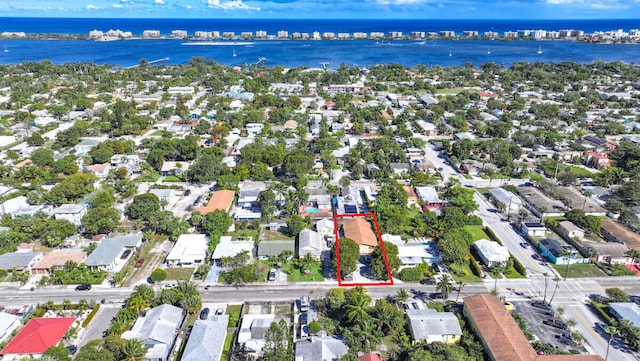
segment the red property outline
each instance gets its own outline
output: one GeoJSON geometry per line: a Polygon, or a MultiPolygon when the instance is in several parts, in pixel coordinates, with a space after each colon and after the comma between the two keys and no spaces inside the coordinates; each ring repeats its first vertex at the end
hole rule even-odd
{"type": "Polygon", "coordinates": [[[376,215],[372,213],[368,213],[364,214],[338,214],[334,215],[334,228],[336,243],[336,258],[337,272],[338,286],[347,287],[364,286],[362,287],[375,286],[392,286],[394,283],[391,272],[386,251],[384,247],[384,242],[382,242],[381,233],[376,215]],[[381,282],[362,283],[344,282],[340,274],[339,230],[338,223],[338,219],[345,218],[354,218],[356,217],[372,217],[374,222],[375,230],[377,234],[376,237],[381,248],[387,271],[389,281],[381,282]]]}

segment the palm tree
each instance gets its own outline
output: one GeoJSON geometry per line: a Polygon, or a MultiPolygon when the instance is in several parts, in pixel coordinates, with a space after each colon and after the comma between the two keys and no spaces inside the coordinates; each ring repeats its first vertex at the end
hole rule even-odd
{"type": "Polygon", "coordinates": [[[152,300],[155,296],[155,292],[153,288],[149,285],[141,284],[134,286],[134,291],[132,295],[133,296],[140,296],[146,300],[148,301],[152,300]]]}
{"type": "Polygon", "coordinates": [[[503,262],[494,262],[490,268],[490,272],[492,276],[494,279],[494,293],[497,293],[497,285],[498,277],[502,276],[502,274],[506,269],[506,264],[503,262]]]}
{"type": "Polygon", "coordinates": [[[559,277],[556,277],[552,280],[557,283],[555,287],[552,295],[550,301],[549,299],[549,304],[551,304],[555,296],[556,292],[559,287],[559,283],[563,280],[559,277]]]}
{"type": "Polygon", "coordinates": [[[635,249],[631,249],[625,253],[628,256],[632,258],[632,262],[635,263],[638,258],[640,258],[640,251],[635,249]]]}
{"type": "Polygon", "coordinates": [[[129,299],[128,305],[129,309],[138,313],[139,314],[147,308],[149,307],[149,301],[146,299],[141,295],[137,295],[129,299]]]}
{"type": "Polygon", "coordinates": [[[547,272],[543,273],[543,274],[545,278],[545,285],[544,292],[543,303],[546,303],[546,299],[548,286],[549,274],[547,272]]]}
{"type": "Polygon", "coordinates": [[[455,302],[458,303],[458,299],[460,294],[462,290],[467,284],[468,283],[462,282],[458,282],[458,286],[456,298],[455,302]]]}
{"type": "Polygon", "coordinates": [[[349,322],[353,323],[358,322],[362,320],[368,316],[369,302],[370,304],[371,299],[366,293],[366,289],[358,285],[357,287],[349,291],[346,295],[346,303],[344,307],[346,311],[346,315],[349,322]]]}
{"type": "Polygon", "coordinates": [[[71,303],[71,301],[70,300],[65,298],[62,302],[63,310],[66,310],[68,308],[71,303]]]}
{"type": "Polygon", "coordinates": [[[446,273],[441,277],[441,278],[437,285],[436,286],[436,290],[440,291],[442,294],[444,299],[446,299],[451,291],[453,290],[453,281],[450,275],[446,273]]]}
{"type": "Polygon", "coordinates": [[[83,311],[87,310],[89,306],[88,301],[85,299],[80,299],[78,302],[78,310],[83,311]]]}
{"type": "Polygon", "coordinates": [[[609,349],[612,341],[615,336],[619,334],[619,330],[616,327],[612,326],[607,326],[605,329],[605,331],[609,336],[607,348],[605,357],[605,361],[607,361],[609,352],[609,349]]]}
{"type": "Polygon", "coordinates": [[[142,341],[138,339],[129,339],[124,342],[122,349],[122,353],[124,357],[125,355],[125,360],[137,361],[142,359],[146,352],[146,348],[142,341]]]}
{"type": "Polygon", "coordinates": [[[315,260],[311,253],[306,253],[301,261],[304,267],[305,271],[309,271],[310,269],[311,264],[313,264],[315,260]]]}
{"type": "Polygon", "coordinates": [[[395,296],[394,297],[396,304],[399,304],[405,302],[407,299],[408,301],[409,296],[408,292],[405,289],[401,288],[399,289],[398,289],[395,296]]]}

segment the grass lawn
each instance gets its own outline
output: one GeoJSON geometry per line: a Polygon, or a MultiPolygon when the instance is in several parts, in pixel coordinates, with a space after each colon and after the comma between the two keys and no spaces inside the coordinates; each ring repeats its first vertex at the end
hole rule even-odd
{"type": "Polygon", "coordinates": [[[545,177],[539,174],[535,173],[531,173],[530,176],[530,180],[538,183],[546,179],[545,178],[545,177]]]}
{"type": "Polygon", "coordinates": [[[506,278],[511,279],[526,278],[526,276],[524,276],[519,273],[512,267],[503,273],[503,274],[506,278]]]}
{"type": "Polygon", "coordinates": [[[222,355],[221,358],[222,361],[227,361],[230,359],[230,355],[232,344],[232,342],[234,337],[233,333],[228,333],[225,338],[222,355]]]}
{"type": "Polygon", "coordinates": [[[448,89],[436,89],[436,94],[455,95],[465,90],[467,90],[463,88],[452,88],[448,89]]]}
{"type": "Polygon", "coordinates": [[[225,233],[226,236],[232,236],[232,240],[247,240],[250,238],[255,242],[257,242],[259,234],[259,232],[258,231],[246,229],[247,230],[237,230],[231,233],[225,233]]]}
{"type": "Polygon", "coordinates": [[[293,262],[289,262],[283,266],[283,270],[287,273],[287,280],[290,282],[298,282],[319,281],[323,281],[324,279],[322,262],[315,262],[311,264],[310,269],[311,273],[307,275],[303,273],[304,271],[303,266],[297,264],[293,262]]]}
{"type": "Polygon", "coordinates": [[[183,182],[183,179],[182,179],[178,177],[173,175],[168,175],[170,176],[166,176],[163,180],[163,182],[183,182]]]}
{"type": "Polygon", "coordinates": [[[488,234],[484,231],[484,227],[482,226],[472,226],[466,225],[468,226],[464,226],[464,229],[471,234],[472,238],[474,242],[481,239],[485,239],[489,240],[491,239],[488,234]]]}
{"type": "Polygon", "coordinates": [[[451,273],[456,283],[460,283],[462,282],[466,283],[481,282],[481,278],[474,275],[469,266],[467,262],[466,264],[462,265],[457,264],[453,264],[447,265],[452,272],[451,273]]]}
{"type": "Polygon", "coordinates": [[[463,174],[463,177],[466,179],[473,180],[473,177],[472,176],[467,174],[463,174]]]}
{"type": "Polygon", "coordinates": [[[294,237],[293,237],[279,231],[269,231],[271,230],[264,229],[261,233],[260,238],[265,241],[280,240],[292,240],[296,238],[294,237]]]}
{"type": "Polygon", "coordinates": [[[226,309],[226,314],[229,315],[229,319],[228,326],[229,328],[233,328],[238,327],[239,319],[240,321],[240,313],[242,309],[242,305],[228,305],[226,309]]]}
{"type": "Polygon", "coordinates": [[[181,268],[175,267],[177,268],[169,268],[165,269],[167,273],[167,280],[190,280],[193,273],[194,273],[195,269],[193,268],[181,268]]]}
{"type": "Polygon", "coordinates": [[[136,179],[136,181],[141,182],[155,182],[161,177],[160,173],[153,171],[146,171],[136,179]]]}
{"type": "MultiPolygon", "coordinates": [[[[569,265],[569,269],[567,275],[568,278],[593,277],[602,277],[606,276],[596,265],[592,264],[572,264],[574,265],[569,265]]],[[[557,265],[553,264],[553,266],[558,272],[563,278],[566,271],[566,265],[557,265]]]]}

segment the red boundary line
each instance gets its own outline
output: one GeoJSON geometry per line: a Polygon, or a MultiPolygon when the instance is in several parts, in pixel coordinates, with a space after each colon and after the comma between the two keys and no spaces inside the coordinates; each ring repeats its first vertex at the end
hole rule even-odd
{"type": "Polygon", "coordinates": [[[364,214],[334,214],[334,228],[336,243],[336,258],[338,286],[346,287],[365,286],[363,287],[374,286],[392,286],[394,283],[391,272],[386,251],[381,237],[381,233],[376,215],[372,213],[368,213],[364,214]],[[377,239],[381,249],[385,263],[389,280],[384,282],[361,283],[345,282],[342,279],[340,269],[339,235],[338,219],[345,218],[355,218],[357,217],[372,217],[377,235],[377,239]]]}

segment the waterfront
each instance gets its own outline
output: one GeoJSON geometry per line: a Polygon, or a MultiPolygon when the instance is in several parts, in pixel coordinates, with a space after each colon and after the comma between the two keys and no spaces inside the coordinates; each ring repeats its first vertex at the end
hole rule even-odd
{"type": "Polygon", "coordinates": [[[382,63],[397,63],[407,66],[422,64],[429,66],[436,65],[446,66],[461,65],[470,62],[476,65],[491,62],[508,66],[516,62],[571,62],[590,63],[595,60],[635,63],[640,56],[640,45],[626,44],[593,44],[568,41],[542,41],[516,40],[507,42],[492,40],[432,40],[422,41],[412,40],[390,41],[390,46],[376,46],[373,40],[343,41],[299,41],[275,40],[253,41],[249,44],[222,46],[183,46],[184,40],[130,40],[106,42],[98,42],[87,40],[35,40],[1,39],[0,48],[7,48],[8,52],[0,53],[0,64],[48,60],[57,64],[72,62],[94,62],[98,64],[112,64],[126,67],[138,64],[140,59],[153,60],[169,57],[169,64],[187,63],[194,56],[204,57],[228,65],[254,64],[261,57],[266,58],[266,65],[321,67],[320,63],[329,62],[329,68],[336,68],[341,64],[365,66],[382,63]],[[536,53],[540,47],[542,54],[536,53]]]}

